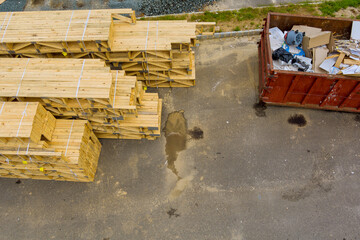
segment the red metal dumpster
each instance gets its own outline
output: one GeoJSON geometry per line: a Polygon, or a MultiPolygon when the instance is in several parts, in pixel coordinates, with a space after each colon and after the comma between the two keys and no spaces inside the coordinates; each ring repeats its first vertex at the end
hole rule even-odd
{"type": "Polygon", "coordinates": [[[273,68],[272,54],[270,46],[269,33],[269,29],[273,27],[278,27],[283,31],[291,29],[293,25],[304,25],[321,28],[325,31],[332,31],[335,35],[340,35],[345,39],[349,39],[350,37],[353,20],[346,19],[315,17],[294,15],[275,13],[270,13],[267,17],[259,45],[259,91],[260,99],[265,102],[270,104],[312,108],[341,111],[360,112],[360,78],[337,75],[278,70],[273,68]]]}

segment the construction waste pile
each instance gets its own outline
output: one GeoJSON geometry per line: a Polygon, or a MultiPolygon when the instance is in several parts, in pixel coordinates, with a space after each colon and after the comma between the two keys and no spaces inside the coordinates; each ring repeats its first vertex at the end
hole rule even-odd
{"type": "Polygon", "coordinates": [[[194,48],[197,34],[214,34],[203,30],[208,27],[212,28],[214,23],[189,23],[185,21],[136,21],[135,14],[131,9],[114,9],[108,10],[51,11],[33,12],[10,12],[0,13],[0,34],[1,38],[0,53],[0,123],[2,127],[0,131],[0,177],[89,182],[94,180],[101,148],[98,138],[129,139],[144,139],[153,140],[160,137],[162,102],[157,93],[146,93],[147,86],[156,87],[189,87],[195,85],[195,69],[194,48]]]}
{"type": "Polygon", "coordinates": [[[284,32],[277,27],[269,29],[270,34],[269,36],[274,69],[290,71],[298,71],[325,74],[342,75],[360,77],[360,21],[354,21],[352,27],[351,38],[344,40],[339,36],[333,35],[332,31],[323,31],[319,28],[303,25],[293,25],[292,28],[284,32]]]}

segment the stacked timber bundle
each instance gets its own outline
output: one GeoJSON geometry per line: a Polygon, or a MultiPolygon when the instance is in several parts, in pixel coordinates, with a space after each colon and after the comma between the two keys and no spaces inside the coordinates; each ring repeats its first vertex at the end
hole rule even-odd
{"type": "Polygon", "coordinates": [[[115,71],[106,66],[104,62],[99,59],[57,59],[21,58],[19,59],[0,59],[0,100],[10,102],[14,101],[29,102],[39,102],[57,118],[70,119],[81,119],[88,120],[92,126],[96,135],[102,138],[135,139],[147,138],[154,139],[160,136],[161,112],[161,100],[156,93],[145,93],[142,86],[142,82],[136,80],[135,76],[126,76],[124,71],[115,71]]]}
{"type": "Polygon", "coordinates": [[[101,149],[101,144],[95,136],[89,123],[84,120],[57,120],[37,102],[0,102],[0,123],[2,127],[0,131],[0,177],[13,178],[20,178],[50,180],[73,181],[87,182],[93,181],[96,171],[99,156],[101,149]]]}
{"type": "Polygon", "coordinates": [[[136,21],[134,13],[131,9],[107,9],[103,10],[48,11],[34,12],[11,12],[0,13],[0,21],[2,25],[0,29],[1,42],[0,47],[0,57],[24,57],[63,58],[99,58],[105,61],[116,69],[125,70],[127,75],[136,76],[148,86],[155,87],[187,87],[195,85],[195,71],[194,50],[196,34],[214,34],[214,23],[192,23],[185,21],[136,21]],[[205,32],[203,27],[212,29],[211,31],[205,32]],[[44,26],[44,22],[49,23],[44,26]]]}

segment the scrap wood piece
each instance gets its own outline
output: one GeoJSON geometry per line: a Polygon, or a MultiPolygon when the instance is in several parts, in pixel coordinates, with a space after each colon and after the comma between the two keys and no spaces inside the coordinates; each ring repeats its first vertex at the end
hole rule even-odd
{"type": "Polygon", "coordinates": [[[331,55],[327,57],[326,58],[326,59],[335,58],[339,57],[341,55],[339,54],[333,54],[335,55],[331,55]]]}
{"type": "Polygon", "coordinates": [[[344,59],[344,64],[349,65],[360,65],[360,60],[346,59],[344,59]]]}
{"type": "Polygon", "coordinates": [[[335,65],[334,66],[338,68],[340,68],[340,65],[343,61],[345,57],[345,53],[343,52],[341,52],[337,60],[336,61],[335,65]]]}

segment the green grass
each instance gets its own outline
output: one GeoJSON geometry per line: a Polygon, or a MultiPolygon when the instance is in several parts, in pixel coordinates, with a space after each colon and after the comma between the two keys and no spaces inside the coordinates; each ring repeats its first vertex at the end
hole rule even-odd
{"type": "MultiPolygon", "coordinates": [[[[230,30],[237,31],[255,27],[260,29],[261,25],[259,23],[266,17],[269,12],[276,12],[281,13],[296,14],[298,13],[311,15],[334,16],[336,12],[342,9],[346,9],[348,7],[360,7],[360,0],[336,0],[334,1],[328,1],[318,4],[311,4],[308,2],[304,2],[301,4],[295,4],[281,5],[277,7],[270,5],[260,8],[245,8],[237,10],[229,11],[210,12],[208,11],[200,14],[167,15],[154,18],[141,18],[141,20],[188,20],[194,22],[216,22],[220,26],[226,30],[230,30]]],[[[360,19],[360,15],[352,18],[360,19]]]]}
{"type": "MultiPolygon", "coordinates": [[[[192,21],[213,22],[227,22],[235,20],[240,21],[253,20],[260,19],[266,16],[270,12],[291,13],[295,13],[300,8],[306,9],[307,11],[316,12],[315,6],[311,4],[298,5],[292,4],[288,4],[290,5],[275,7],[270,5],[266,7],[260,8],[245,8],[237,10],[231,11],[227,11],[211,12],[207,11],[203,14],[197,14],[191,15],[190,19],[189,19],[188,15],[167,15],[154,18],[150,18],[147,20],[183,20],[187,19],[192,21]]],[[[141,18],[141,20],[145,20],[145,18],[141,18]]]]}
{"type": "MultiPolygon", "coordinates": [[[[208,11],[203,14],[196,14],[191,16],[191,21],[214,22],[224,22],[234,20],[242,21],[249,20],[254,20],[260,18],[262,18],[270,12],[291,13],[295,13],[298,8],[299,7],[293,4],[289,4],[288,6],[284,6],[276,7],[270,6],[262,8],[245,8],[238,10],[231,11],[213,12],[208,12],[208,11]]],[[[314,10],[315,12],[315,7],[314,10]]]]}
{"type": "MultiPolygon", "coordinates": [[[[145,20],[153,20],[153,21],[160,20],[186,20],[187,18],[187,14],[183,14],[185,15],[166,15],[153,18],[149,18],[145,20]]],[[[140,18],[140,20],[144,20],[146,19],[144,18],[140,18]]]]}
{"type": "Polygon", "coordinates": [[[226,21],[228,21],[232,19],[236,16],[236,12],[238,11],[232,11],[214,12],[210,12],[206,11],[204,14],[196,15],[192,15],[191,17],[191,21],[213,22],[226,21]]]}
{"type": "Polygon", "coordinates": [[[360,5],[360,0],[338,0],[334,1],[329,1],[322,3],[319,5],[319,9],[322,13],[323,16],[335,16],[334,12],[335,13],[342,9],[346,9],[348,7],[359,7],[360,5]]]}

